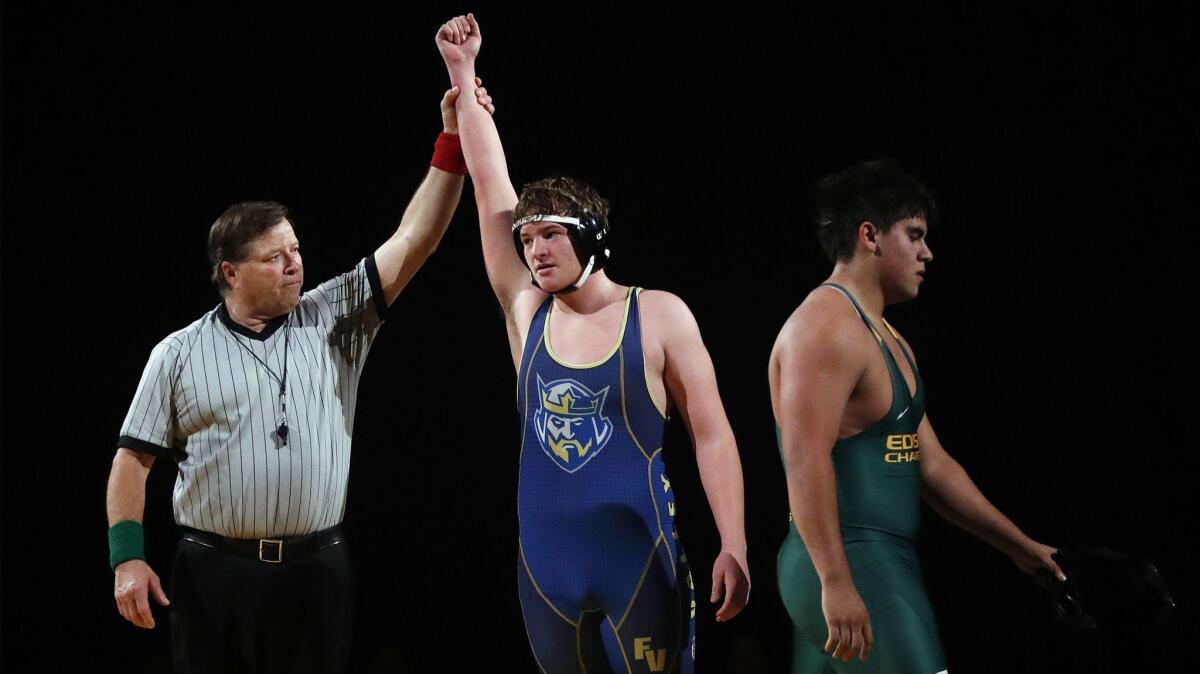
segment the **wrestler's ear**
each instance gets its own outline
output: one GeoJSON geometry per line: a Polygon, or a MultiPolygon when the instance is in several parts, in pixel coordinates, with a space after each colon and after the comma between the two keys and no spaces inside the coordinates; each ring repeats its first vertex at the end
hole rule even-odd
{"type": "Polygon", "coordinates": [[[877,239],[881,232],[877,226],[870,221],[864,221],[859,224],[857,233],[859,241],[871,255],[878,256],[881,254],[877,239]]]}

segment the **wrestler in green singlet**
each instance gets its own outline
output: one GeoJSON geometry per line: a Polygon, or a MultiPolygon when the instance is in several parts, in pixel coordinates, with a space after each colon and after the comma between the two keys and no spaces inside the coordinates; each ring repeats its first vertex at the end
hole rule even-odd
{"type": "Polygon", "coordinates": [[[914,545],[922,499],[952,521],[1004,552],[1027,574],[1046,570],[1064,578],[1051,556],[1056,549],[1029,538],[983,496],[962,467],[942,447],[924,410],[924,389],[908,344],[882,319],[885,307],[916,298],[932,255],[925,236],[936,215],[936,205],[926,188],[891,162],[865,162],[822,181],[818,191],[818,240],[835,266],[827,282],[812,292],[785,323],[772,351],[769,373],[772,403],[794,521],[777,559],[781,597],[795,625],[793,673],[935,674],[946,669],[935,621],[923,587],[914,545]]]}
{"type": "Polygon", "coordinates": [[[891,379],[892,401],[887,413],[860,433],[838,441],[832,451],[842,538],[854,581],[871,617],[877,646],[868,661],[837,662],[821,649],[826,640],[825,620],[821,608],[821,582],[796,528],[792,524],[778,555],[778,579],[782,598],[795,627],[793,672],[940,672],[946,668],[933,614],[924,591],[913,542],[919,525],[919,499],[920,479],[917,428],[924,415],[924,391],[918,371],[906,349],[903,353],[917,381],[912,394],[896,362],[881,335],[848,291],[835,284],[824,284],[844,294],[878,342],[891,379]]]}

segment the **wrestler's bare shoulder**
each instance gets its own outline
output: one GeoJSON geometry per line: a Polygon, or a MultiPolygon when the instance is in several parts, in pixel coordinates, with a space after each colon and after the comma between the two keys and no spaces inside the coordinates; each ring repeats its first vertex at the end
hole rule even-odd
{"type": "Polygon", "coordinates": [[[660,290],[643,289],[639,294],[638,298],[642,309],[642,316],[648,320],[676,322],[682,320],[689,320],[694,321],[694,317],[684,301],[679,297],[671,292],[660,290]]]}
{"type": "MultiPolygon", "coordinates": [[[[823,341],[843,342],[848,328],[853,328],[861,319],[852,304],[837,290],[826,287],[819,287],[814,289],[794,311],[785,322],[777,338],[773,351],[777,351],[783,346],[790,345],[796,342],[823,341]]],[[[856,334],[860,331],[854,330],[851,334],[856,334]]]]}

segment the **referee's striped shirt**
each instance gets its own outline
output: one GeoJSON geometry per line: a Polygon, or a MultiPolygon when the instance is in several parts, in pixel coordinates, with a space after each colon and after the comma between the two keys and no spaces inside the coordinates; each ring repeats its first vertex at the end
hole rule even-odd
{"type": "Polygon", "coordinates": [[[120,433],[118,446],[176,460],[179,472],[172,496],[176,523],[233,538],[289,537],[318,531],[340,523],[344,514],[357,388],[364,362],[387,309],[373,255],[362,260],[355,268],[303,294],[297,307],[289,314],[275,318],[258,334],[231,320],[223,303],[195,322],[163,340],[153,350],[120,433]],[[276,430],[280,416],[279,391],[286,357],[288,364],[286,378],[288,431],[285,445],[276,430]]]}

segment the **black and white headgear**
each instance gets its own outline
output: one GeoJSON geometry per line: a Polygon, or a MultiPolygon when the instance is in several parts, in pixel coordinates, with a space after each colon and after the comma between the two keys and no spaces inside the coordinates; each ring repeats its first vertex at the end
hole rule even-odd
{"type": "MultiPolygon", "coordinates": [[[[544,214],[535,214],[522,217],[513,223],[512,232],[515,248],[523,263],[529,268],[529,264],[524,255],[524,245],[521,240],[520,231],[523,226],[535,222],[552,222],[564,225],[568,232],[570,242],[581,266],[581,274],[575,282],[557,291],[552,291],[556,294],[572,292],[583,286],[591,274],[604,268],[610,256],[610,251],[607,246],[608,228],[606,219],[579,203],[572,196],[571,200],[579,207],[575,215],[544,214]]],[[[536,277],[530,268],[531,279],[534,285],[538,285],[536,277]]]]}

